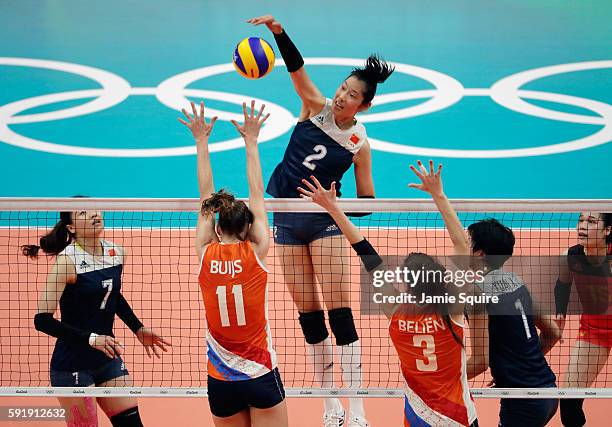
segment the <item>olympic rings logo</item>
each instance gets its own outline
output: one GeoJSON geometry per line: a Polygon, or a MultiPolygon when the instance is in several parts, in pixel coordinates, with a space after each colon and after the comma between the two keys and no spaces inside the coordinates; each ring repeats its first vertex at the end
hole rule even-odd
{"type": "MultiPolygon", "coordinates": [[[[362,122],[384,122],[410,118],[443,110],[470,96],[489,97],[499,105],[519,113],[550,120],[603,126],[597,132],[579,139],[548,145],[524,148],[484,150],[427,148],[369,138],[372,148],[376,150],[409,155],[464,158],[501,158],[534,156],[568,152],[596,146],[612,141],[612,106],[606,103],[584,98],[548,92],[521,89],[524,85],[549,76],[579,71],[612,68],[612,60],[604,60],[556,65],[524,71],[501,79],[488,88],[466,88],[456,79],[434,70],[395,62],[396,72],[420,78],[430,83],[434,89],[400,92],[378,95],[372,105],[380,105],[409,100],[426,100],[417,105],[385,112],[364,114],[359,117],[362,122]],[[592,111],[596,116],[562,112],[527,103],[524,99],[559,103],[592,111]]],[[[297,120],[287,109],[275,103],[242,94],[187,88],[192,83],[212,76],[235,71],[231,63],[209,66],[181,73],[162,82],[156,87],[133,87],[123,78],[105,70],[66,62],[21,58],[0,57],[0,65],[50,69],[79,75],[97,82],[102,88],[62,92],[27,98],[0,106],[0,141],[27,149],[59,154],[114,157],[155,157],[193,155],[196,151],[194,145],[178,147],[138,149],[118,148],[99,148],[65,145],[33,139],[17,133],[9,128],[11,124],[28,123],[58,120],[95,113],[115,106],[130,96],[154,96],[164,105],[177,111],[189,104],[187,97],[218,100],[241,105],[245,99],[254,99],[258,103],[265,103],[271,117],[260,133],[260,143],[272,140],[288,132],[297,120]],[[59,102],[95,98],[78,106],[43,113],[19,115],[22,111],[59,102]]],[[[306,65],[345,66],[361,66],[364,60],[348,58],[305,58],[306,65]]],[[[210,144],[210,152],[230,150],[244,146],[241,137],[210,144]]],[[[206,117],[218,116],[220,120],[242,120],[241,115],[207,107],[206,117]]],[[[284,66],[283,60],[277,60],[275,66],[284,66]]]]}

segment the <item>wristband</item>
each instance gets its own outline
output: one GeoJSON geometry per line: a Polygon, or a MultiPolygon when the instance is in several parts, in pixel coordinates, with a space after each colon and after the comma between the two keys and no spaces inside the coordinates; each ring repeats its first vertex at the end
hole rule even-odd
{"type": "Polygon", "coordinates": [[[99,335],[95,333],[91,333],[89,337],[89,341],[88,341],[90,346],[93,347],[95,343],[95,340],[99,335]]]}

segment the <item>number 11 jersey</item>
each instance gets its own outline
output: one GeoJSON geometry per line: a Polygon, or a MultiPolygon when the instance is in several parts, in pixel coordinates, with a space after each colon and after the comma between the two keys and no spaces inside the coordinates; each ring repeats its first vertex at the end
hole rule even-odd
{"type": "Polygon", "coordinates": [[[276,355],[272,345],[272,339],[267,317],[267,281],[268,271],[257,257],[249,240],[230,244],[212,243],[208,245],[202,257],[198,279],[204,302],[207,326],[208,374],[215,379],[229,381],[247,380],[265,375],[276,368],[276,355]]]}

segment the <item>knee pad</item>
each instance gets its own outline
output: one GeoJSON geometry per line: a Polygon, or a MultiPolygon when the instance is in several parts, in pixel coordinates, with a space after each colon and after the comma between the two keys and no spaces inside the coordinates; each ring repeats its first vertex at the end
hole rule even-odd
{"type": "Polygon", "coordinates": [[[110,420],[113,427],[143,427],[143,425],[139,413],[138,406],[131,408],[126,410],[111,417],[110,420]]]}
{"type": "Polygon", "coordinates": [[[582,407],[583,403],[583,399],[560,399],[560,413],[562,424],[566,427],[583,427],[586,423],[586,418],[582,407]]]}
{"type": "Polygon", "coordinates": [[[340,346],[343,345],[347,345],[357,341],[359,338],[355,326],[351,308],[347,307],[340,308],[329,310],[329,317],[330,327],[336,339],[336,344],[340,346]]]}
{"type": "Polygon", "coordinates": [[[325,322],[324,313],[321,309],[320,311],[318,311],[303,313],[299,313],[299,320],[305,339],[308,344],[317,344],[325,340],[329,335],[325,322]]]}

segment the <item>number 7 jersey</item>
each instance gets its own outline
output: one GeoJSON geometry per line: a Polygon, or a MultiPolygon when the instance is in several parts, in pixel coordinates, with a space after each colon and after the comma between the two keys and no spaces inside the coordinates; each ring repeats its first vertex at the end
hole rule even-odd
{"type": "Polygon", "coordinates": [[[257,257],[249,240],[230,244],[212,243],[207,246],[202,257],[198,279],[204,302],[207,326],[208,374],[215,379],[230,381],[246,380],[262,376],[276,368],[276,355],[272,345],[272,340],[267,315],[267,281],[268,271],[257,257]]]}

